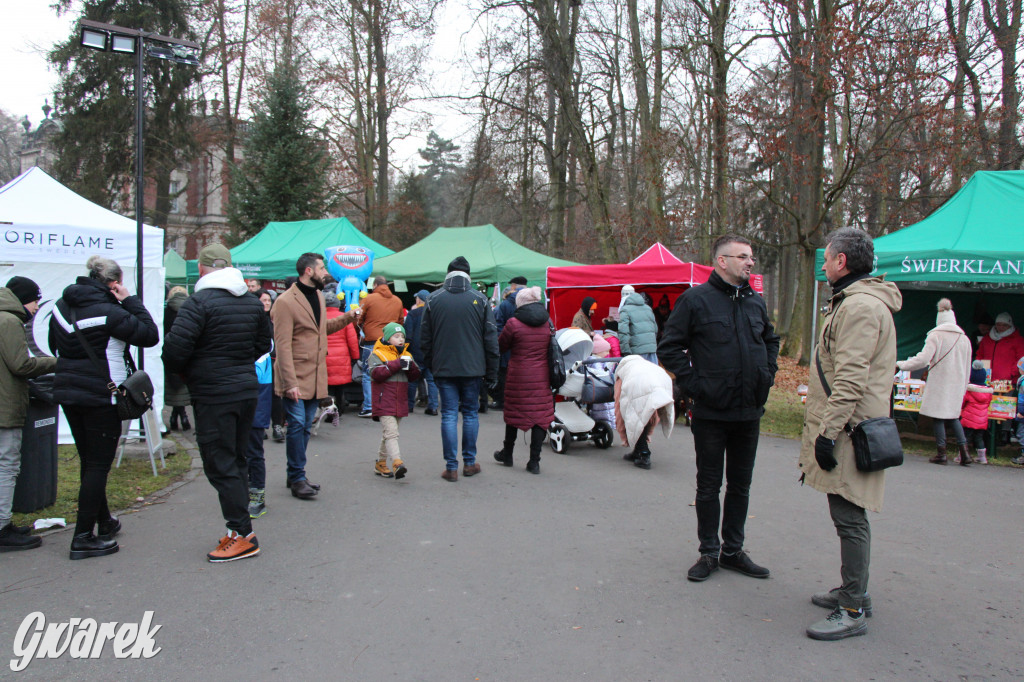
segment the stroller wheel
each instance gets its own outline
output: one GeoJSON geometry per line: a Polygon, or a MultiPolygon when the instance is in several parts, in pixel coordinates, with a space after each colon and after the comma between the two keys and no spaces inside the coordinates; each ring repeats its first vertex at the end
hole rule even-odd
{"type": "Polygon", "coordinates": [[[564,454],[567,452],[571,438],[563,425],[555,424],[551,426],[548,435],[549,443],[553,451],[559,454],[564,454]]]}
{"type": "Polygon", "coordinates": [[[593,441],[598,448],[603,449],[609,448],[613,442],[613,431],[610,425],[604,421],[597,421],[591,435],[593,441]]]}

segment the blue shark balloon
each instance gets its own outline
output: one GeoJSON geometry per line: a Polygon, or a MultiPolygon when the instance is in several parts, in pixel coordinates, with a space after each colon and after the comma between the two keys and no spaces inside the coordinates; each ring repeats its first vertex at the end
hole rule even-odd
{"type": "Polygon", "coordinates": [[[338,282],[338,298],[345,301],[344,312],[359,306],[360,294],[366,292],[365,282],[372,273],[375,254],[371,249],[361,246],[337,246],[328,248],[324,252],[328,271],[338,282]]]}

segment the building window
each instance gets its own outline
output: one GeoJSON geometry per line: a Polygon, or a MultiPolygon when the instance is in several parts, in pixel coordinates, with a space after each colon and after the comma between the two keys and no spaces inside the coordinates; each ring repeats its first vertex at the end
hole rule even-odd
{"type": "Polygon", "coordinates": [[[180,182],[173,180],[170,182],[169,195],[169,213],[179,213],[179,202],[180,182]]]}

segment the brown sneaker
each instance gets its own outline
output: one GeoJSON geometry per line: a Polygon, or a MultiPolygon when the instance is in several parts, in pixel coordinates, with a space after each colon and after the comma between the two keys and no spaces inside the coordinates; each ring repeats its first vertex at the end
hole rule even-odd
{"type": "Polygon", "coordinates": [[[396,480],[404,478],[408,471],[407,467],[406,467],[401,459],[395,459],[393,462],[394,477],[396,480]]]}
{"type": "Polygon", "coordinates": [[[457,470],[451,470],[447,469],[442,473],[441,477],[446,480],[450,482],[456,482],[458,479],[458,474],[457,470]]]}
{"type": "Polygon", "coordinates": [[[375,475],[380,476],[387,478],[393,477],[393,473],[388,466],[386,461],[382,460],[375,461],[375,475]]]}
{"type": "Polygon", "coordinates": [[[257,555],[260,550],[254,532],[244,537],[232,530],[228,535],[222,538],[216,549],[208,555],[208,560],[212,563],[223,563],[247,558],[257,555]]]}
{"type": "Polygon", "coordinates": [[[464,466],[463,471],[463,476],[470,477],[477,474],[481,472],[481,466],[479,463],[475,463],[472,465],[468,465],[464,466]]]}

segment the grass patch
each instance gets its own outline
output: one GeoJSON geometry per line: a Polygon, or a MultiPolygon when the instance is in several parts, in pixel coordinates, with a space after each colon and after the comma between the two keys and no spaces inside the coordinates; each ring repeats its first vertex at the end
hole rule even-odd
{"type": "MultiPolygon", "coordinates": [[[[135,504],[138,497],[145,497],[166,487],[181,478],[191,467],[191,458],[181,444],[176,444],[175,456],[165,457],[166,468],[157,467],[158,475],[154,477],[149,459],[124,457],[120,468],[112,468],[107,483],[107,496],[110,509],[114,511],[125,509],[135,504]]],[[[26,514],[15,513],[11,520],[16,525],[30,525],[38,518],[64,518],[69,527],[76,523],[80,472],[80,462],[75,445],[58,445],[57,498],[54,505],[26,514]]]]}
{"type": "Polygon", "coordinates": [[[770,392],[765,408],[765,412],[761,420],[761,431],[773,435],[797,439],[801,437],[803,426],[805,407],[795,391],[773,388],[770,392]]]}

